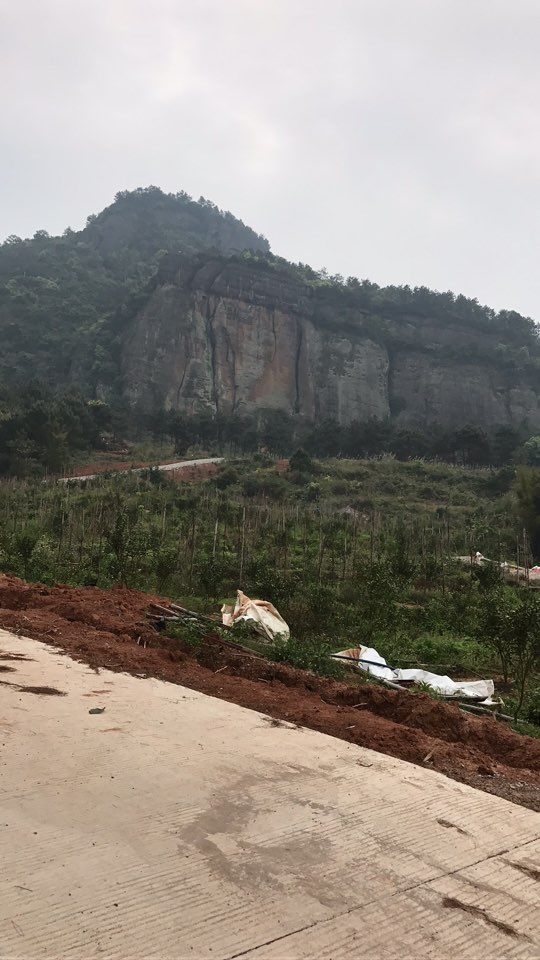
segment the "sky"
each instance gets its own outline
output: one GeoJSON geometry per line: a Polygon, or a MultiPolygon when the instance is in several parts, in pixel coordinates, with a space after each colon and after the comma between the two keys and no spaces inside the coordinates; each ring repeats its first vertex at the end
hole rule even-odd
{"type": "Polygon", "coordinates": [[[275,252],[290,259],[384,284],[422,285],[469,295],[498,309],[512,308],[540,320],[540,271],[537,264],[540,235],[540,3],[536,0],[17,0],[0,0],[0,240],[12,233],[29,237],[39,228],[55,233],[82,227],[87,215],[108,206],[117,191],[151,184],[208,198],[267,236],[275,252]]]}

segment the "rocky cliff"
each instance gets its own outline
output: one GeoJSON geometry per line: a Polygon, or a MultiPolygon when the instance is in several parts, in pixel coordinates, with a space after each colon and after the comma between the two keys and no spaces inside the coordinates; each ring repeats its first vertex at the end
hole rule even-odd
{"type": "Polygon", "coordinates": [[[405,424],[434,422],[454,427],[469,423],[485,426],[501,424],[540,426],[538,358],[530,355],[535,343],[532,333],[527,346],[515,346],[516,330],[501,343],[501,321],[470,323],[456,309],[447,316],[410,305],[404,310],[391,304],[366,305],[362,288],[347,290],[306,282],[273,264],[242,258],[188,258],[165,256],[154,291],[124,331],[121,358],[123,390],[129,400],[143,405],[160,404],[189,413],[206,409],[226,413],[273,407],[314,420],[324,418],[346,423],[356,420],[391,418],[405,424]]]}
{"type": "Polygon", "coordinates": [[[331,419],[342,423],[389,418],[399,425],[435,423],[454,428],[467,424],[540,428],[540,341],[535,323],[512,312],[495,313],[475,301],[422,288],[388,287],[317,273],[304,265],[293,265],[271,254],[267,239],[205,199],[194,201],[184,193],[166,194],[154,186],[121,193],[81,231],[51,237],[42,230],[26,241],[12,235],[0,247],[0,384],[18,388],[37,378],[57,390],[75,386],[88,396],[105,398],[123,409],[123,397],[140,404],[143,413],[165,406],[182,411],[242,412],[274,407],[310,420],[331,419]]]}

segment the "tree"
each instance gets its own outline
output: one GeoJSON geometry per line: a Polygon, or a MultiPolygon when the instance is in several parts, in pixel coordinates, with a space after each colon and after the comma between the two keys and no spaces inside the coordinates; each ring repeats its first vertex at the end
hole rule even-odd
{"type": "Polygon", "coordinates": [[[181,456],[185,455],[192,441],[192,432],[190,424],[187,418],[182,414],[175,412],[170,414],[168,427],[168,431],[174,442],[175,453],[181,456]]]}
{"type": "Polygon", "coordinates": [[[312,426],[310,433],[305,437],[305,446],[309,452],[315,455],[335,457],[341,452],[342,438],[342,429],[338,423],[334,420],[324,420],[312,426]]]}
{"type": "Polygon", "coordinates": [[[516,476],[516,487],[519,515],[528,535],[533,556],[540,557],[540,469],[535,467],[519,467],[516,476]]]}
{"type": "Polygon", "coordinates": [[[490,448],[488,438],[484,430],[473,425],[467,425],[455,431],[453,436],[456,461],[469,465],[482,465],[489,464],[490,460],[490,448]]]}
{"type": "Polygon", "coordinates": [[[509,588],[501,586],[493,589],[483,591],[480,602],[479,611],[479,623],[478,630],[480,639],[492,649],[498,658],[501,666],[504,682],[508,681],[513,655],[512,642],[515,612],[519,603],[516,593],[509,588]]]}
{"type": "Polygon", "coordinates": [[[268,450],[277,455],[286,455],[290,450],[293,438],[294,425],[291,417],[284,410],[278,409],[269,409],[264,412],[260,428],[260,438],[262,443],[268,450]]]}
{"type": "MultiPolygon", "coordinates": [[[[519,431],[512,427],[507,425],[501,425],[495,429],[492,438],[492,463],[502,466],[510,462],[520,442],[520,436],[519,431]]],[[[540,438],[537,438],[539,446],[539,458],[538,462],[540,465],[540,438]]]]}
{"type": "Polygon", "coordinates": [[[518,696],[515,709],[515,719],[519,716],[523,704],[525,693],[529,679],[540,667],[540,599],[529,590],[523,598],[521,603],[514,615],[512,626],[512,639],[513,665],[518,692],[518,696]]]}
{"type": "Polygon", "coordinates": [[[314,469],[313,462],[310,456],[303,449],[299,448],[292,455],[289,462],[289,472],[296,471],[303,473],[313,473],[314,469]]]}
{"type": "Polygon", "coordinates": [[[525,464],[536,467],[540,466],[540,436],[532,436],[523,444],[522,451],[525,464]]]}

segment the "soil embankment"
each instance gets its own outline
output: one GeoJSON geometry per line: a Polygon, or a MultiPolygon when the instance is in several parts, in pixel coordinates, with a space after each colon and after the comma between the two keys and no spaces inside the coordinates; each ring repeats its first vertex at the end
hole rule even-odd
{"type": "Polygon", "coordinates": [[[395,692],[355,678],[339,681],[262,659],[224,645],[218,636],[209,635],[196,650],[156,632],[144,618],[153,596],[122,588],[103,590],[96,588],[48,587],[25,583],[15,577],[0,575],[0,627],[57,646],[74,658],[88,663],[98,671],[102,667],[143,677],[150,676],[177,683],[267,714],[277,722],[285,720],[418,764],[424,764],[449,776],[540,811],[540,741],[520,735],[492,717],[478,718],[462,713],[457,706],[437,701],[423,693],[395,692]]]}

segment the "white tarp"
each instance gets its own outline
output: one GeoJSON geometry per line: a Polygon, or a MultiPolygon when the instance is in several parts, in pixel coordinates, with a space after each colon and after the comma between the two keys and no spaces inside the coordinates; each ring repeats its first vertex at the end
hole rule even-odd
{"type": "Polygon", "coordinates": [[[342,651],[335,655],[337,659],[346,657],[356,661],[359,668],[376,677],[398,683],[402,681],[413,681],[425,684],[435,691],[447,697],[461,697],[484,701],[492,697],[494,690],[493,680],[462,681],[453,681],[449,676],[437,675],[421,669],[393,669],[388,666],[385,659],[373,648],[363,646],[342,651]]]}
{"type": "Polygon", "coordinates": [[[478,566],[483,567],[487,564],[491,564],[500,567],[503,578],[511,582],[517,582],[521,580],[525,580],[534,585],[540,584],[540,566],[524,567],[513,563],[493,561],[487,558],[478,551],[474,555],[468,556],[456,556],[454,559],[467,566],[472,564],[478,566]]]}
{"type": "Polygon", "coordinates": [[[230,605],[222,605],[222,623],[227,626],[233,626],[235,622],[242,621],[247,623],[267,640],[272,641],[279,635],[286,639],[290,637],[290,629],[275,607],[270,602],[261,600],[253,600],[246,596],[242,591],[238,590],[236,603],[234,608],[230,605]]]}

